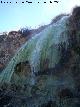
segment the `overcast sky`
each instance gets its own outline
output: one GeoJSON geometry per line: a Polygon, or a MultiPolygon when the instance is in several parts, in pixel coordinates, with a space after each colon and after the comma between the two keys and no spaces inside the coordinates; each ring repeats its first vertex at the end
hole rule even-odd
{"type": "Polygon", "coordinates": [[[29,27],[34,28],[35,28],[41,25],[47,24],[50,23],[51,19],[52,19],[56,16],[62,13],[70,13],[72,11],[73,7],[78,6],[80,6],[80,0],[55,0],[60,2],[59,3],[55,3],[54,0],[51,0],[53,3],[50,3],[50,0],[29,0],[27,0],[32,2],[31,4],[27,3],[26,0],[2,0],[2,3],[0,3],[0,32],[15,30],[17,30],[23,27],[29,26],[27,27],[31,28],[29,27]],[[9,3],[10,1],[11,3],[11,4],[9,3]],[[24,2],[23,4],[21,3],[24,2]],[[44,3],[45,2],[47,3],[44,3]]]}

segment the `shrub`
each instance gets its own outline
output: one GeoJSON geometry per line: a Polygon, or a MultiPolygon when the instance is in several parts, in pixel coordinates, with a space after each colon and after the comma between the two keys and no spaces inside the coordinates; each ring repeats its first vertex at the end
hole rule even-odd
{"type": "Polygon", "coordinates": [[[23,35],[23,36],[27,36],[31,34],[31,30],[30,30],[27,28],[23,28],[21,29],[17,32],[23,35]]]}

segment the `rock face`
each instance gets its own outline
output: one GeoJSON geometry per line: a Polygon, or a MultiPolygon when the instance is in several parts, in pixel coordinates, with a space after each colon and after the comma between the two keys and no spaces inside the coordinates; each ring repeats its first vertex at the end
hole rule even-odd
{"type": "Polygon", "coordinates": [[[44,25],[46,26],[42,26],[36,29],[32,29],[30,30],[26,28],[18,31],[12,31],[8,33],[5,32],[1,33],[0,34],[0,64],[4,65],[0,67],[0,72],[6,67],[8,63],[14,55],[19,48],[25,43],[33,36],[36,34],[40,33],[41,31],[45,29],[48,25],[44,25]]]}
{"type": "Polygon", "coordinates": [[[1,107],[5,107],[3,106],[10,107],[79,107],[80,105],[80,54],[79,47],[80,49],[79,38],[80,34],[79,36],[80,29],[78,29],[80,25],[76,23],[80,21],[79,15],[80,9],[80,7],[78,7],[73,10],[73,12],[71,16],[64,16],[55,22],[46,27],[45,29],[38,34],[35,35],[26,42],[16,53],[7,66],[0,74],[0,89],[1,87],[0,94],[0,101],[1,107]],[[75,18],[78,16],[77,22],[76,22],[75,18]],[[77,27],[75,29],[74,25],[75,26],[77,27]]]}
{"type": "Polygon", "coordinates": [[[9,32],[11,33],[7,34],[0,35],[0,63],[4,65],[3,68],[4,69],[6,65],[7,67],[8,62],[9,62],[16,52],[21,46],[23,44],[27,41],[28,38],[27,37],[23,37],[20,33],[16,32],[9,32]]]}

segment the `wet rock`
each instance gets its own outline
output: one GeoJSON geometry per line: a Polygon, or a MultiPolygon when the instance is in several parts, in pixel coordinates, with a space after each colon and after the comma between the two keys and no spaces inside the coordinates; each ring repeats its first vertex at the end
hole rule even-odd
{"type": "Polygon", "coordinates": [[[69,98],[73,98],[74,97],[73,94],[70,89],[65,89],[61,90],[58,94],[58,95],[60,99],[69,98]]]}
{"type": "Polygon", "coordinates": [[[0,70],[1,72],[4,68],[4,64],[0,63],[0,70]]]}
{"type": "Polygon", "coordinates": [[[8,105],[12,98],[13,97],[11,97],[7,95],[2,95],[4,96],[0,97],[0,107],[5,107],[3,106],[8,105]]]}
{"type": "Polygon", "coordinates": [[[43,104],[40,106],[38,107],[58,107],[58,104],[57,106],[56,101],[48,101],[47,103],[43,104]]]}

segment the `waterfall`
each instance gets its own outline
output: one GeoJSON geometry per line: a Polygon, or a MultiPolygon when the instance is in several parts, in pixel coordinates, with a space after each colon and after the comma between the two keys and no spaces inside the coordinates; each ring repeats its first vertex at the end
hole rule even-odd
{"type": "MultiPolygon", "coordinates": [[[[48,68],[52,68],[52,67],[54,68],[55,66],[59,61],[61,57],[60,58],[60,53],[58,48],[60,43],[65,43],[67,47],[68,43],[68,37],[67,33],[68,29],[69,29],[67,25],[68,21],[68,16],[65,16],[60,19],[60,20],[53,24],[48,26],[49,27],[47,27],[42,31],[38,34],[35,35],[22,46],[17,52],[11,60],[7,66],[0,75],[0,81],[1,83],[6,82],[7,82],[7,83],[11,81],[11,77],[13,76],[13,73],[15,73],[15,69],[14,69],[17,64],[21,62],[29,61],[31,67],[32,75],[35,74],[32,72],[37,72],[43,69],[44,67],[44,65],[43,64],[46,59],[50,60],[49,61],[49,63],[48,68]]],[[[32,77],[35,78],[35,76],[32,77]]]]}

